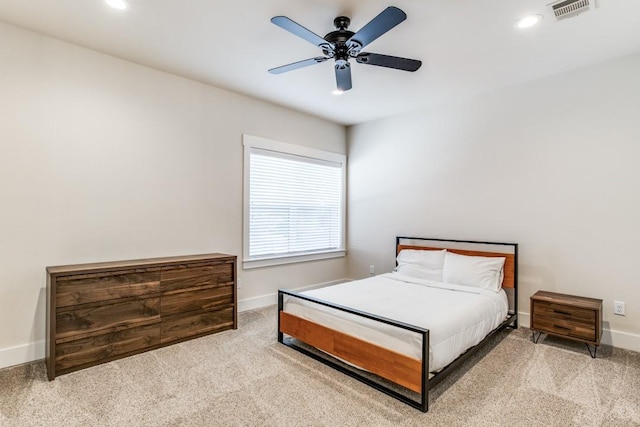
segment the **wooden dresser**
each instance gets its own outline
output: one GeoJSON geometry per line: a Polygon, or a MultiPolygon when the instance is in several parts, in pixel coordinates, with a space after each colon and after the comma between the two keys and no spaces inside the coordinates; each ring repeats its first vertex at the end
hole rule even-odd
{"type": "Polygon", "coordinates": [[[197,255],[51,267],[47,267],[47,317],[46,362],[49,381],[59,375],[178,342],[237,327],[236,256],[222,254],[197,255]]]}
{"type": "Polygon", "coordinates": [[[586,343],[592,357],[595,357],[595,350],[592,354],[589,345],[599,346],[602,334],[602,300],[544,291],[539,291],[530,298],[531,329],[534,334],[534,341],[538,342],[535,338],[535,331],[549,334],[586,343]]]}

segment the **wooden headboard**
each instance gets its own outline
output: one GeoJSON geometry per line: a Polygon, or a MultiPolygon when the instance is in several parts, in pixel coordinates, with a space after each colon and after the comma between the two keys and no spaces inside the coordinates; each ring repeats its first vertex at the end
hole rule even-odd
{"type": "Polygon", "coordinates": [[[431,250],[440,250],[445,249],[450,252],[463,255],[474,256],[497,257],[505,257],[503,288],[513,288],[517,287],[516,270],[517,245],[500,243],[448,240],[433,239],[406,237],[397,237],[396,254],[397,256],[402,249],[431,250]],[[505,245],[514,247],[514,253],[489,252],[489,251],[469,249],[450,248],[444,243],[449,242],[471,247],[475,245],[479,246],[494,245],[505,245]],[[429,243],[430,246],[399,244],[400,240],[423,240],[429,243]],[[438,245],[441,241],[442,246],[438,245]]]}

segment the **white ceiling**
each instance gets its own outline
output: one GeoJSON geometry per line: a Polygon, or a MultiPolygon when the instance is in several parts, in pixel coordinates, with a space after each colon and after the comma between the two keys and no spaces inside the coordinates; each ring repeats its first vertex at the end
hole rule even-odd
{"type": "Polygon", "coordinates": [[[597,9],[557,23],[546,5],[552,0],[395,0],[391,3],[362,0],[129,0],[126,11],[113,10],[101,0],[1,0],[0,20],[141,64],[317,115],[342,124],[354,124],[485,92],[493,89],[563,72],[640,51],[640,0],[597,0],[597,9]],[[334,96],[335,78],[331,61],[279,75],[270,75],[267,69],[320,55],[318,48],[270,23],[271,16],[284,15],[322,36],[332,30],[335,16],[344,15],[351,17],[350,30],[357,31],[390,4],[397,6],[406,12],[408,19],[366,47],[365,51],[423,60],[423,67],[414,73],[352,63],[353,89],[340,96],[334,96]],[[544,18],[540,26],[524,31],[514,29],[515,20],[528,13],[542,14],[544,18]]]}

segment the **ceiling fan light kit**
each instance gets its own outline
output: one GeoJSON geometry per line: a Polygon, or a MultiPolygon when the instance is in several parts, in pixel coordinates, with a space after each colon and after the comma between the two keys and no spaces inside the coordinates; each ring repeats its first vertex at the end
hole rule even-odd
{"type": "Polygon", "coordinates": [[[292,20],[284,16],[277,16],[271,19],[272,23],[313,44],[320,48],[324,56],[315,57],[274,68],[268,71],[272,74],[279,74],[312,65],[324,62],[332,58],[335,62],[335,71],[337,92],[341,93],[352,88],[351,70],[349,59],[354,59],[359,63],[413,72],[419,69],[422,63],[418,60],[366,52],[362,52],[363,48],[405,20],[407,15],[397,7],[388,7],[357,32],[349,31],[350,19],[344,16],[340,16],[334,19],[335,30],[321,37],[292,20]]]}

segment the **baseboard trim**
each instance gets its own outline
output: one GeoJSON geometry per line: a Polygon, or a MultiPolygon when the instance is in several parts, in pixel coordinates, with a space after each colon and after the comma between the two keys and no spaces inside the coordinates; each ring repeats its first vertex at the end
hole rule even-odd
{"type": "MultiPolygon", "coordinates": [[[[601,339],[602,344],[624,349],[640,352],[640,335],[604,328],[603,329],[603,333],[601,339]]],[[[528,327],[530,326],[530,313],[518,312],[518,322],[519,326],[528,327]]]]}
{"type": "MultiPolygon", "coordinates": [[[[241,312],[260,308],[277,304],[277,293],[272,293],[266,295],[244,299],[238,302],[238,311],[241,312]]],[[[315,289],[328,286],[346,282],[352,279],[340,279],[334,281],[326,282],[312,285],[294,289],[291,291],[300,292],[315,289]]]]}
{"type": "Polygon", "coordinates": [[[0,369],[12,366],[18,365],[45,358],[45,341],[39,341],[31,343],[23,345],[2,349],[0,349],[0,369]]]}

